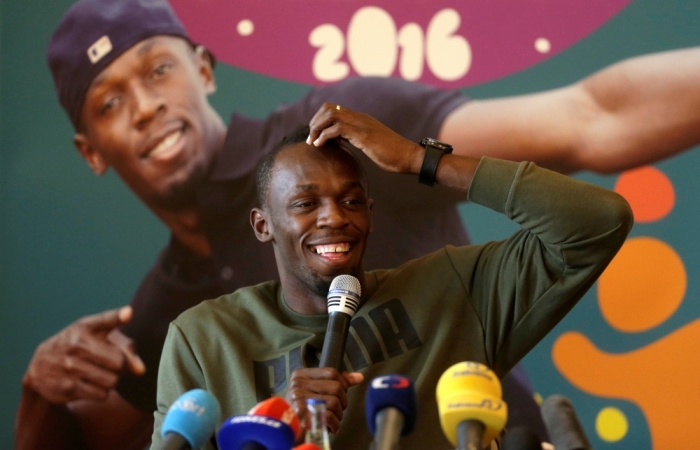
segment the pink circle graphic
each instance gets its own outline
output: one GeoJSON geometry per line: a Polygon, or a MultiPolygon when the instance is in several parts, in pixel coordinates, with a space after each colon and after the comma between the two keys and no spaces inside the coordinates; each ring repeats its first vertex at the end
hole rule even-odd
{"type": "Polygon", "coordinates": [[[631,0],[559,0],[555,1],[529,0],[414,1],[378,0],[370,3],[358,0],[263,0],[170,0],[194,40],[209,47],[219,60],[239,68],[270,76],[313,85],[329,83],[351,76],[366,75],[395,76],[443,87],[463,87],[497,79],[532,66],[562,51],[587,36],[627,6],[631,0]]]}

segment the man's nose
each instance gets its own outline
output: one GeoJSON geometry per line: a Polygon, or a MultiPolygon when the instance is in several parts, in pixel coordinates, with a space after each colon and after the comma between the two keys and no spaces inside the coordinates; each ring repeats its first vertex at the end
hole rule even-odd
{"type": "Polygon", "coordinates": [[[319,228],[327,227],[334,228],[341,228],[347,225],[349,221],[345,210],[342,205],[335,201],[328,200],[328,201],[323,202],[319,208],[319,213],[317,219],[317,224],[319,228]]]}
{"type": "Polygon", "coordinates": [[[138,83],[133,88],[133,119],[134,125],[137,129],[141,130],[161,111],[165,109],[166,103],[165,98],[156,90],[138,83]]]}

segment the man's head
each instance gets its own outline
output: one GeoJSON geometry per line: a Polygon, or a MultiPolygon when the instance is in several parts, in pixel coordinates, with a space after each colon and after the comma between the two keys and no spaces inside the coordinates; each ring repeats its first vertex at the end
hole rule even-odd
{"type": "Polygon", "coordinates": [[[349,274],[362,279],[362,260],[371,226],[371,201],[368,197],[367,179],[360,164],[354,156],[333,142],[320,148],[307,145],[305,141],[309,131],[307,126],[288,137],[261,162],[257,177],[260,206],[251,212],[251,223],[259,240],[273,243],[279,274],[285,289],[309,292],[325,297],[331,282],[338,274],[349,274]]]}
{"type": "Polygon", "coordinates": [[[219,116],[208,103],[207,96],[215,90],[211,56],[204,48],[194,46],[166,0],[80,0],[67,11],[49,44],[48,58],[59,99],[77,131],[74,139],[76,147],[95,173],[102,175],[110,166],[149,206],[176,207],[193,199],[192,189],[205,175],[212,159],[222,144],[224,126],[219,116]]]}

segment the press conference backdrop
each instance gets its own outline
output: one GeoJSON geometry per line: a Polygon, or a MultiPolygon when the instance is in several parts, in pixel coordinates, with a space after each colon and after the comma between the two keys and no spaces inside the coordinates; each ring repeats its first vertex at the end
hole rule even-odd
{"type": "MultiPolygon", "coordinates": [[[[675,48],[699,45],[700,4],[696,0],[500,1],[388,1],[277,1],[172,0],[194,37],[212,47],[222,61],[216,71],[219,89],[212,102],[224,118],[234,111],[263,118],[279,103],[296,100],[313,85],[336,81],[348,76],[375,74],[402,77],[461,90],[476,99],[521,94],[565,85],[625,57],[675,48]],[[367,52],[366,30],[373,28],[372,53],[367,52]]],[[[79,317],[128,303],[139,281],[169,237],[166,229],[123,185],[112,172],[101,178],[95,177],[72,147],[72,130],[55,97],[44,55],[48,39],[70,1],[4,0],[0,5],[0,330],[3,361],[0,376],[0,448],[11,448],[21,378],[37,344],[79,317]]],[[[630,237],[611,267],[575,309],[523,362],[539,396],[561,393],[571,398],[596,449],[659,449],[700,442],[700,394],[697,389],[700,371],[696,345],[700,338],[700,247],[694,231],[700,217],[700,152],[696,149],[654,165],[606,177],[583,173],[575,176],[621,192],[632,204],[637,222],[630,237]]],[[[473,242],[504,238],[515,229],[512,224],[496,214],[466,203],[460,210],[473,242]]]]}

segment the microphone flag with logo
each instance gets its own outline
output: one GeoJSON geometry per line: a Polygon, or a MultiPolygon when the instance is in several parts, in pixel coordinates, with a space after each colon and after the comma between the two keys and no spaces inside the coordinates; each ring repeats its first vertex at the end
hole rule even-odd
{"type": "Polygon", "coordinates": [[[441,425],[444,433],[453,446],[461,448],[465,440],[474,441],[476,435],[481,441],[478,448],[485,447],[500,434],[504,427],[507,419],[507,407],[502,398],[502,389],[498,377],[485,365],[474,362],[462,362],[452,366],[446,370],[440,378],[437,385],[436,394],[441,425]]]}

